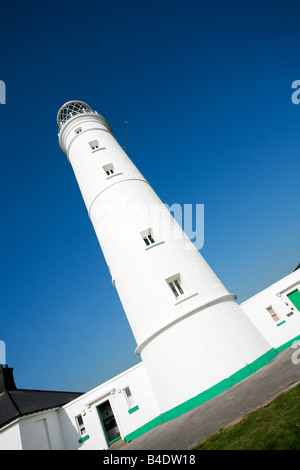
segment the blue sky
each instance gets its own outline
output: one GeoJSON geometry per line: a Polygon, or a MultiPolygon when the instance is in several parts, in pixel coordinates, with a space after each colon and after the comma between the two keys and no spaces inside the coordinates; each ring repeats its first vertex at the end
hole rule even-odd
{"type": "Polygon", "coordinates": [[[225,285],[241,302],[293,271],[299,262],[299,181],[300,107],[291,102],[292,82],[300,78],[299,45],[299,2],[295,0],[187,1],[67,1],[8,2],[1,6],[0,42],[1,48],[0,79],[6,82],[6,105],[0,105],[1,199],[1,301],[0,340],[5,341],[7,363],[14,368],[18,388],[87,391],[140,361],[134,353],[135,342],[100,249],[70,165],[58,145],[56,115],[61,105],[72,99],[83,100],[108,119],[119,144],[125,145],[126,121],[130,122],[127,153],[166,204],[205,204],[205,241],[201,252],[225,285]]]}

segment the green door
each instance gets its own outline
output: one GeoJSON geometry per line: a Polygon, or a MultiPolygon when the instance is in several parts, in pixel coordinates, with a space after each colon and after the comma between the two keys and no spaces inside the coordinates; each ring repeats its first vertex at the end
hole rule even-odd
{"type": "Polygon", "coordinates": [[[287,296],[289,299],[300,312],[300,292],[297,288],[296,290],[287,295],[287,296]]]}

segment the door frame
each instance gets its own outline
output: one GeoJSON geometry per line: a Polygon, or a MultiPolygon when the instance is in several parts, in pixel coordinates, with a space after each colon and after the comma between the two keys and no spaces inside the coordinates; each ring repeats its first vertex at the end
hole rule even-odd
{"type": "Polygon", "coordinates": [[[116,418],[116,416],[110,400],[109,398],[106,399],[96,405],[97,412],[99,419],[103,432],[105,439],[107,443],[108,447],[110,447],[110,445],[120,439],[121,439],[121,436],[120,427],[116,418]],[[105,428],[99,407],[105,403],[108,402],[110,407],[112,411],[113,416],[117,425],[119,436],[114,439],[110,441],[108,440],[108,436],[106,431],[105,428]]]}

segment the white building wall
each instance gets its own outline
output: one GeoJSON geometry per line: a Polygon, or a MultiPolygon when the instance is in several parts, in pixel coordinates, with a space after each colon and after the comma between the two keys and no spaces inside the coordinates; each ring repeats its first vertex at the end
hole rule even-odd
{"type": "Polygon", "coordinates": [[[109,399],[118,427],[122,440],[132,432],[155,418],[159,415],[159,410],[143,365],[141,363],[115,377],[62,407],[58,413],[64,440],[65,448],[69,450],[79,449],[86,450],[99,450],[108,449],[108,445],[97,410],[97,406],[109,399]],[[81,413],[86,430],[86,434],[90,437],[81,443],[79,441],[81,437],[78,431],[75,417],[81,413]],[[134,400],[134,408],[139,407],[133,412],[129,414],[129,407],[125,398],[124,389],[129,386],[134,400]]]}
{"type": "Polygon", "coordinates": [[[266,339],[275,349],[280,350],[284,345],[300,335],[300,313],[287,296],[290,293],[296,289],[300,289],[300,268],[282,279],[260,292],[241,304],[243,310],[252,322],[263,335],[266,339]],[[276,322],[266,309],[271,306],[279,318],[276,322]]]}
{"type": "Polygon", "coordinates": [[[63,450],[64,446],[57,413],[57,409],[53,409],[44,412],[23,416],[17,419],[17,421],[11,423],[4,427],[0,432],[0,450],[63,450]]]}
{"type": "Polygon", "coordinates": [[[56,409],[47,411],[22,418],[19,423],[22,442],[22,450],[60,450],[64,449],[63,441],[56,409]]]}
{"type": "Polygon", "coordinates": [[[22,443],[20,431],[19,424],[18,422],[11,423],[13,424],[8,425],[1,430],[0,431],[0,450],[22,450],[22,443]]]}
{"type": "MultiPolygon", "coordinates": [[[[236,296],[229,293],[155,192],[114,138],[109,125],[105,119],[97,114],[90,112],[74,115],[65,122],[60,129],[59,142],[62,149],[67,155],[75,175],[98,239],[112,276],[137,344],[136,352],[141,356],[162,414],[192,398],[243,368],[261,356],[268,355],[271,347],[235,302],[236,296]],[[176,280],[182,288],[180,298],[171,291],[170,282],[176,280]],[[149,247],[142,238],[147,230],[151,230],[155,242],[149,247]],[[114,165],[114,174],[106,174],[107,165],[114,165]],[[203,374],[194,374],[198,368],[203,369],[203,374]]],[[[62,109],[68,111],[68,105],[62,109]]]]}
{"type": "MultiPolygon", "coordinates": [[[[143,363],[137,365],[102,384],[62,407],[22,417],[4,427],[0,432],[0,450],[44,450],[48,449],[59,450],[101,450],[109,448],[96,407],[108,399],[119,429],[121,439],[125,438],[153,420],[158,424],[161,411],[153,392],[156,385],[155,379],[159,372],[166,387],[165,394],[168,402],[173,400],[172,394],[178,395],[178,390],[174,390],[173,384],[176,379],[176,351],[170,351],[166,348],[159,335],[153,339],[144,352],[154,348],[162,355],[171,355],[166,362],[175,366],[168,369],[163,368],[159,359],[153,364],[156,368],[151,385],[143,363]],[[82,415],[88,438],[80,443],[80,435],[76,425],[75,416],[82,415]],[[124,392],[125,387],[130,387],[133,399],[134,412],[129,413],[129,407],[124,392]]],[[[199,313],[201,319],[194,322],[195,315],[189,316],[186,321],[174,324],[174,328],[167,330],[166,334],[176,334],[176,328],[186,329],[183,335],[200,356],[205,354],[206,362],[191,374],[188,367],[184,376],[179,377],[183,381],[188,395],[193,396],[200,391],[193,377],[201,374],[204,389],[209,389],[218,375],[222,378],[223,360],[229,368],[231,354],[235,356],[235,347],[241,352],[241,367],[242,365],[243,343],[249,341],[244,337],[240,337],[241,344],[236,344],[237,339],[228,343],[225,337],[230,339],[232,324],[244,321],[244,316],[240,316],[237,308],[235,317],[232,306],[226,311],[222,302],[222,312],[214,305],[199,313]],[[214,337],[206,337],[207,323],[213,323],[214,337]]],[[[257,294],[241,304],[241,307],[250,321],[260,332],[271,346],[279,351],[288,345],[295,339],[300,337],[300,312],[286,296],[296,289],[300,289],[300,270],[297,270],[257,294]],[[277,322],[272,318],[267,310],[271,305],[278,317],[277,322]]],[[[250,346],[248,342],[247,354],[252,351],[254,359],[259,345],[254,343],[250,346]]],[[[190,345],[186,344],[186,350],[189,351],[190,345]]],[[[234,363],[231,371],[235,370],[234,363]]]]}
{"type": "Polygon", "coordinates": [[[164,336],[160,335],[153,339],[142,352],[142,358],[147,360],[147,354],[151,355],[152,360],[147,363],[147,370],[154,392],[158,389],[162,391],[160,402],[161,413],[167,411],[176,405],[193,398],[245,367],[246,363],[250,364],[266,352],[264,345],[260,340],[263,336],[259,335],[255,327],[245,316],[240,314],[240,309],[233,300],[216,304],[199,311],[195,314],[187,317],[184,321],[174,324],[172,328],[166,330],[164,336]],[[168,349],[169,337],[173,335],[179,337],[180,329],[180,348],[168,349]],[[177,363],[192,363],[194,367],[181,368],[179,377],[177,370],[177,363]],[[243,333],[239,337],[236,333],[239,328],[243,333]]]}

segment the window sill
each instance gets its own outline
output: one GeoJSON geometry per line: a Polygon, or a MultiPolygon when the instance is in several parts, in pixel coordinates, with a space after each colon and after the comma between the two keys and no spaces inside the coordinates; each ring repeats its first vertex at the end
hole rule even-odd
{"type": "Polygon", "coordinates": [[[175,305],[177,305],[199,294],[197,292],[193,292],[195,293],[181,295],[180,298],[176,299],[175,301],[175,305]]]}
{"type": "Polygon", "coordinates": [[[128,412],[130,414],[131,414],[139,409],[139,407],[137,406],[134,407],[129,409],[128,412]]]}
{"type": "Polygon", "coordinates": [[[162,241],[156,242],[150,245],[145,248],[145,251],[150,249],[154,247],[162,244],[166,242],[164,240],[162,241]]]}
{"type": "Polygon", "coordinates": [[[92,153],[93,153],[106,149],[105,147],[101,147],[103,148],[99,148],[92,150],[91,154],[92,153]]]}
{"type": "Polygon", "coordinates": [[[89,439],[89,435],[87,435],[85,436],[81,438],[80,438],[78,442],[81,443],[89,439]]]}
{"type": "Polygon", "coordinates": [[[122,175],[122,172],[118,172],[120,173],[115,173],[106,177],[107,181],[108,180],[112,178],[117,176],[122,175]]]}

